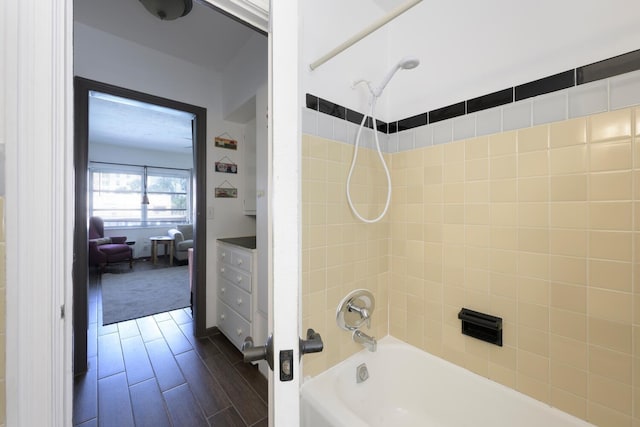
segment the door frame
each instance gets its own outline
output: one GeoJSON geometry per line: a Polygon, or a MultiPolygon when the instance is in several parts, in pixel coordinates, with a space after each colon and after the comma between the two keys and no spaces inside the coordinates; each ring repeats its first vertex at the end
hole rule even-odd
{"type": "Polygon", "coordinates": [[[268,212],[269,220],[267,238],[269,271],[268,275],[269,329],[273,334],[274,371],[269,371],[269,426],[296,427],[300,424],[300,402],[301,368],[299,350],[299,340],[301,325],[300,304],[301,270],[301,134],[301,83],[299,15],[300,6],[298,0],[270,0],[269,10],[258,20],[252,8],[240,7],[229,9],[227,5],[244,6],[266,2],[255,0],[204,0],[209,4],[267,32],[269,42],[268,113],[269,140],[268,145],[268,212]],[[293,381],[279,381],[279,353],[284,350],[293,350],[293,381]],[[263,18],[268,15],[268,22],[263,18]]]}
{"type": "Polygon", "coordinates": [[[273,273],[269,288],[269,325],[273,332],[274,360],[274,371],[270,372],[269,415],[269,426],[294,427],[300,425],[300,387],[302,383],[299,344],[301,324],[301,242],[301,164],[302,145],[301,140],[301,95],[299,35],[299,0],[272,0],[270,11],[269,48],[269,111],[270,187],[269,196],[271,265],[273,273]],[[293,350],[293,380],[286,382],[280,381],[279,356],[283,350],[293,350]]]}
{"type": "MultiPolygon", "coordinates": [[[[38,0],[22,0],[18,2],[3,2],[0,6],[0,20],[5,26],[4,36],[1,40],[6,67],[0,67],[4,121],[0,123],[3,138],[0,142],[6,145],[6,308],[7,312],[6,361],[6,405],[7,425],[69,426],[72,420],[73,385],[72,376],[72,326],[63,308],[71,306],[74,220],[73,129],[73,0],[52,0],[44,3],[38,0]]],[[[295,195],[299,196],[299,163],[293,172],[284,161],[300,155],[299,139],[300,131],[298,41],[299,6],[296,0],[271,0],[270,37],[276,36],[271,57],[279,59],[270,68],[270,80],[274,80],[279,101],[274,102],[270,87],[270,113],[274,144],[273,189],[278,193],[285,191],[282,177],[275,177],[280,171],[287,177],[295,177],[295,195]],[[282,162],[278,158],[280,152],[287,149],[293,150],[282,162]],[[295,74],[293,82],[286,83],[287,71],[295,74]],[[293,128],[288,131],[283,129],[287,124],[293,128]]],[[[299,252],[295,253],[288,272],[279,258],[295,252],[295,247],[286,249],[280,235],[273,235],[273,283],[277,283],[277,294],[292,289],[296,295],[288,297],[296,303],[287,309],[297,331],[299,319],[299,252]]],[[[287,392],[277,396],[275,420],[284,419],[277,427],[296,426],[300,422],[298,384],[284,383],[287,392]],[[291,417],[286,417],[287,403],[294,405],[291,417]]],[[[281,207],[275,204],[283,194],[275,194],[269,204],[276,230],[283,228],[287,208],[296,200],[281,207]]],[[[297,348],[291,332],[286,343],[282,343],[283,335],[274,343],[274,347],[297,348]]],[[[294,238],[288,237],[299,248],[299,216],[294,238]]],[[[205,0],[214,5],[218,0],[205,0]]]]}
{"type": "Polygon", "coordinates": [[[196,126],[193,143],[193,166],[195,179],[194,216],[194,267],[193,299],[194,335],[198,337],[206,335],[206,187],[206,109],[192,105],[80,77],[74,77],[74,157],[75,185],[75,217],[74,244],[73,288],[74,372],[75,376],[87,371],[88,291],[88,208],[87,204],[88,174],[89,91],[96,91],[183,111],[193,113],[196,126]]]}
{"type": "Polygon", "coordinates": [[[2,373],[6,375],[6,426],[38,425],[43,427],[71,425],[73,396],[71,307],[73,209],[73,96],[72,87],[73,65],[73,0],[52,0],[45,4],[37,0],[0,3],[0,19],[5,34],[0,40],[2,46],[0,126],[1,142],[6,151],[4,176],[6,187],[4,214],[6,237],[6,303],[6,366],[2,373]]]}

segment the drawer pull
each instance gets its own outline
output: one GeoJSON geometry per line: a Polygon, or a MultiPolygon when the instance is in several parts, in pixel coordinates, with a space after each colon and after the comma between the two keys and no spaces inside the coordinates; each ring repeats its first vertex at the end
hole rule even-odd
{"type": "Polygon", "coordinates": [[[242,280],[242,277],[241,276],[237,276],[237,281],[239,284],[242,280]]]}
{"type": "Polygon", "coordinates": [[[224,288],[221,288],[221,293],[225,293],[226,289],[227,288],[222,287],[224,288]]]}
{"type": "Polygon", "coordinates": [[[242,265],[243,264],[243,260],[242,259],[238,259],[237,262],[238,265],[242,265]]]}
{"type": "Polygon", "coordinates": [[[221,257],[224,258],[226,257],[226,252],[221,252],[221,257]]]}
{"type": "Polygon", "coordinates": [[[220,272],[223,273],[225,272],[225,268],[223,266],[221,269],[220,267],[220,272]]]}
{"type": "Polygon", "coordinates": [[[242,329],[237,329],[237,335],[240,336],[244,333],[243,332],[242,329]]]}
{"type": "Polygon", "coordinates": [[[240,305],[242,304],[242,299],[240,298],[237,299],[237,304],[240,305]]]}
{"type": "Polygon", "coordinates": [[[225,314],[221,314],[220,317],[221,320],[224,320],[225,318],[225,314]]]}

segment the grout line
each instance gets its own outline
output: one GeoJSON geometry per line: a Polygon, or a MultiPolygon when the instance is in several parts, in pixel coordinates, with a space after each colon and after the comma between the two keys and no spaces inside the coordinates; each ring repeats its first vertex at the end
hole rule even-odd
{"type": "MultiPolygon", "coordinates": [[[[173,321],[183,335],[185,335],[180,326],[190,322],[186,322],[179,324],[169,311],[169,315],[169,318],[162,321],[153,316],[149,316],[153,321],[160,332],[160,337],[156,339],[146,342],[142,340],[145,350],[146,355],[153,373],[153,377],[144,380],[135,384],[127,384],[128,391],[130,394],[131,387],[144,381],[154,380],[162,398],[163,407],[170,423],[173,423],[170,416],[164,395],[167,390],[161,390],[158,381],[157,375],[149,357],[146,343],[163,340],[171,352],[171,355],[182,374],[182,369],[176,359],[176,355],[172,352],[164,335],[158,324],[160,322],[173,321]]],[[[124,366],[124,370],[98,379],[99,352],[95,355],[96,363],[96,379],[95,383],[96,391],[96,416],[88,420],[83,420],[81,424],[88,421],[95,420],[98,422],[100,418],[99,413],[100,409],[98,392],[100,391],[98,385],[100,380],[117,375],[124,374],[127,378],[127,369],[124,357],[120,332],[119,324],[124,322],[119,322],[107,327],[116,327],[114,331],[106,334],[100,335],[96,332],[96,342],[102,336],[117,334],[120,346],[120,350],[124,366]]],[[[242,417],[233,401],[224,389],[217,378],[212,373],[195,347],[187,337],[185,337],[192,347],[190,351],[194,351],[203,367],[208,371],[212,378],[219,387],[221,392],[226,396],[230,406],[224,409],[232,407],[245,424],[248,424],[242,417]]],[[[266,404],[250,382],[237,370],[236,366],[239,362],[233,363],[217,343],[208,337],[209,341],[218,351],[226,362],[233,366],[236,372],[251,389],[259,401],[266,404]]],[[[200,408],[203,419],[209,423],[209,419],[202,408],[201,403],[193,392],[191,386],[184,375],[185,382],[175,387],[177,387],[187,384],[193,396],[196,403],[200,408]]],[[[99,306],[101,304],[100,291],[100,287],[98,286],[90,291],[90,298],[96,297],[99,306]]],[[[131,396],[129,393],[129,401],[131,405],[131,414],[133,420],[133,409],[131,396]]],[[[138,337],[143,338],[137,321],[135,325],[139,333],[138,337]]],[[[101,318],[98,323],[97,330],[103,328],[101,324],[101,318]]],[[[101,316],[101,307],[97,307],[99,312],[101,316]]],[[[258,421],[263,422],[264,418],[258,421]]]]}
{"type": "Polygon", "coordinates": [[[257,425],[261,423],[265,420],[268,420],[268,417],[266,417],[264,418],[260,420],[259,420],[255,423],[248,427],[258,426],[257,425]]]}
{"type": "MultiPolygon", "coordinates": [[[[245,377],[236,369],[235,365],[241,361],[234,363],[228,358],[222,349],[217,343],[210,339],[209,339],[220,351],[220,353],[230,365],[238,375],[241,379],[253,391],[255,395],[260,401],[264,403],[264,401],[245,377]]],[[[229,401],[234,408],[236,412],[243,420],[247,425],[248,423],[244,419],[238,409],[235,405],[233,401],[224,390],[221,385],[221,388],[226,395],[229,399],[229,401]]],[[[220,383],[210,370],[209,371],[214,379],[220,384],[220,383]]],[[[228,339],[222,334],[220,334],[226,341],[228,339]]],[[[208,366],[203,362],[204,366],[208,369],[208,366]]]]}
{"type": "MultiPolygon", "coordinates": [[[[638,391],[638,384],[633,380],[636,376],[638,367],[634,360],[638,356],[634,351],[637,344],[636,335],[634,332],[636,316],[640,313],[636,313],[636,306],[635,302],[636,296],[636,287],[635,283],[636,275],[636,268],[633,267],[636,263],[636,252],[638,249],[636,245],[636,228],[639,224],[636,224],[636,209],[635,196],[637,190],[633,172],[637,173],[636,168],[636,136],[637,132],[636,125],[636,118],[637,110],[632,108],[631,113],[631,196],[632,203],[631,208],[632,219],[631,230],[631,296],[632,300],[631,311],[632,318],[631,327],[631,379],[631,401],[636,402],[638,391]]],[[[632,420],[635,420],[640,414],[637,413],[637,405],[632,405],[631,410],[632,420]]],[[[607,87],[610,88],[610,79],[607,87]]]]}
{"type": "Polygon", "coordinates": [[[591,197],[591,185],[592,181],[591,160],[592,134],[591,136],[591,119],[589,115],[585,121],[586,150],[586,173],[587,177],[586,188],[586,224],[585,273],[585,320],[586,324],[585,327],[586,365],[586,404],[585,419],[591,420],[590,411],[590,403],[593,403],[591,399],[591,375],[590,357],[591,349],[589,321],[590,313],[589,307],[590,297],[590,282],[589,278],[591,253],[590,248],[591,226],[590,206],[592,202],[591,197]]]}

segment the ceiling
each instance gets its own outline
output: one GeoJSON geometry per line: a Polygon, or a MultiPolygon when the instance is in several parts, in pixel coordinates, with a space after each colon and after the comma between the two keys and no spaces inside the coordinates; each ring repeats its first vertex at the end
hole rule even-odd
{"type": "MultiPolygon", "coordinates": [[[[606,3],[595,0],[540,0],[536,2],[515,3],[507,0],[488,0],[481,2],[458,0],[449,2],[423,2],[388,26],[393,49],[389,49],[392,63],[398,58],[410,54],[421,58],[423,65],[392,82],[387,95],[389,120],[402,118],[502,89],[637,49],[640,38],[637,22],[640,2],[632,0],[610,0],[606,3]],[[439,82],[429,87],[428,96],[414,88],[423,86],[425,82],[439,82]],[[460,14],[460,7],[465,7],[468,13],[460,14]]],[[[215,10],[203,0],[195,0],[191,14],[173,21],[162,21],[149,13],[138,0],[74,0],[74,19],[83,24],[198,65],[220,74],[254,34],[254,30],[215,10]]],[[[137,135],[137,142],[157,148],[163,142],[176,151],[184,150],[184,134],[171,142],[166,137],[171,134],[159,122],[146,127],[143,122],[131,123],[116,110],[107,123],[117,121],[119,134],[112,135],[112,139],[124,140],[131,135],[137,135]]],[[[380,9],[373,13],[381,15],[403,4],[408,0],[347,0],[351,7],[371,7],[371,2],[380,9]]],[[[335,21],[331,31],[353,35],[347,24],[352,17],[325,14],[335,21]]],[[[353,92],[336,83],[333,88],[336,100],[346,99],[345,106],[352,100],[344,94],[353,92]]],[[[319,27],[313,36],[326,41],[321,35],[327,27],[319,27]]],[[[103,105],[103,114],[108,115],[108,105],[103,105]]],[[[357,95],[349,95],[357,106],[357,95]]],[[[101,118],[92,118],[92,123],[97,123],[101,118]]],[[[328,88],[327,96],[334,95],[328,88]]]]}
{"type": "Polygon", "coordinates": [[[100,143],[148,150],[192,153],[192,130],[191,123],[193,114],[96,92],[91,91],[89,98],[89,140],[93,143],[100,143]]]}
{"type": "Polygon", "coordinates": [[[194,1],[192,10],[187,16],[170,21],[163,21],[150,14],[138,0],[74,0],[74,20],[86,25],[150,48],[207,68],[218,73],[224,71],[224,67],[237,53],[256,31],[213,9],[210,5],[194,1]]]}
{"type": "MultiPolygon", "coordinates": [[[[421,65],[413,70],[399,73],[394,77],[377,105],[380,120],[394,121],[529,82],[636,50],[640,47],[640,2],[636,0],[547,0],[525,1],[501,0],[464,0],[434,1],[424,0],[315,70],[304,70],[305,90],[354,110],[365,111],[369,102],[365,86],[352,87],[354,81],[365,79],[377,84],[402,57],[413,56],[421,59],[421,65]]],[[[408,4],[409,0],[326,0],[304,2],[303,30],[305,46],[300,55],[306,66],[347,40],[386,18],[387,13],[408,4]]]]}
{"type": "MultiPolygon", "coordinates": [[[[219,12],[206,4],[194,1],[192,10],[187,16],[171,21],[163,21],[150,14],[138,0],[74,0],[74,20],[83,24],[208,69],[215,73],[221,73],[256,31],[219,12]]],[[[146,149],[186,153],[190,152],[191,138],[191,116],[164,109],[154,108],[148,104],[125,102],[121,99],[100,97],[90,99],[90,141],[146,149]]]]}

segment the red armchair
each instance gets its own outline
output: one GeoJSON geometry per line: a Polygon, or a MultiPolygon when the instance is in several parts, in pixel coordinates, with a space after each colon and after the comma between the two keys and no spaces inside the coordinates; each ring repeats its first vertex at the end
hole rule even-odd
{"type": "Polygon", "coordinates": [[[99,217],[90,217],[89,222],[89,264],[98,266],[99,271],[102,272],[108,264],[126,261],[130,262],[128,267],[132,268],[133,252],[132,247],[126,244],[126,237],[104,237],[104,221],[99,217]]]}

